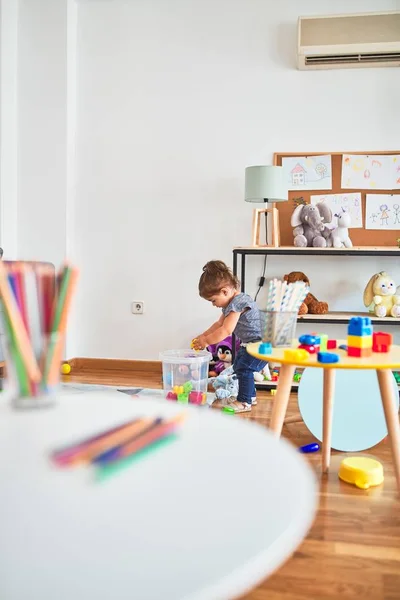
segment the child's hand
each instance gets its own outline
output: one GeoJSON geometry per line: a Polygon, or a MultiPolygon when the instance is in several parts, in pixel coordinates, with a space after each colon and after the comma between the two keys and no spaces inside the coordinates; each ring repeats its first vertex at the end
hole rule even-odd
{"type": "Polygon", "coordinates": [[[208,345],[206,339],[204,335],[200,335],[199,337],[195,338],[192,342],[192,346],[194,350],[199,351],[197,350],[202,350],[208,345]]]}

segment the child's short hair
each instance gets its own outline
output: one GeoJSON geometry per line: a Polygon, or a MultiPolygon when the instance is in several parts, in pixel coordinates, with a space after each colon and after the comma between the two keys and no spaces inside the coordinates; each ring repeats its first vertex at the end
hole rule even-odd
{"type": "Polygon", "coordinates": [[[237,289],[239,288],[239,280],[232,272],[230,268],[223,262],[218,260],[210,261],[203,267],[203,272],[199,281],[199,293],[201,297],[207,299],[220,292],[222,288],[228,286],[237,289]]]}

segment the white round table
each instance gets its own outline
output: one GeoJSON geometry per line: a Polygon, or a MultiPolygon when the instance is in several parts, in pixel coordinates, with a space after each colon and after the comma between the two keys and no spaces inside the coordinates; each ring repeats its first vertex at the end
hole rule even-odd
{"type": "Polygon", "coordinates": [[[316,509],[317,489],[315,476],[304,457],[286,442],[275,438],[267,429],[237,417],[198,407],[187,407],[188,415],[178,439],[100,483],[89,466],[73,469],[59,470],[49,462],[49,451],[137,416],[171,416],[182,410],[181,406],[165,401],[133,400],[125,395],[94,393],[62,395],[55,407],[22,412],[13,410],[3,399],[0,404],[0,599],[5,600],[218,600],[236,598],[257,584],[280,566],[299,545],[311,525],[316,509]]]}

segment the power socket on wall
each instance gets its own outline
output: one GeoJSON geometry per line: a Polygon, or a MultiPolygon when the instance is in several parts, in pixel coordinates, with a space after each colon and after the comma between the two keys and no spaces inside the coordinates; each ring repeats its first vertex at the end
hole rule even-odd
{"type": "Polygon", "coordinates": [[[144,303],[140,301],[133,301],[131,304],[131,310],[132,314],[140,315],[144,313],[144,303]]]}

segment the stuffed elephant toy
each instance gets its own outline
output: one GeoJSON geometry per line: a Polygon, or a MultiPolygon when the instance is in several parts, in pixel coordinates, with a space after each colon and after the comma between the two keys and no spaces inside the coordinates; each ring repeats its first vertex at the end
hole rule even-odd
{"type": "Polygon", "coordinates": [[[234,372],[232,366],[221,372],[218,376],[209,378],[209,383],[211,383],[215,391],[215,399],[221,400],[227,402],[237,398],[238,394],[238,382],[237,377],[234,372]]]}
{"type": "Polygon", "coordinates": [[[291,226],[293,227],[294,243],[295,247],[326,247],[332,245],[331,230],[327,226],[332,220],[332,213],[329,207],[324,203],[319,203],[315,205],[309,204],[297,206],[292,215],[291,220],[291,226]]]}

